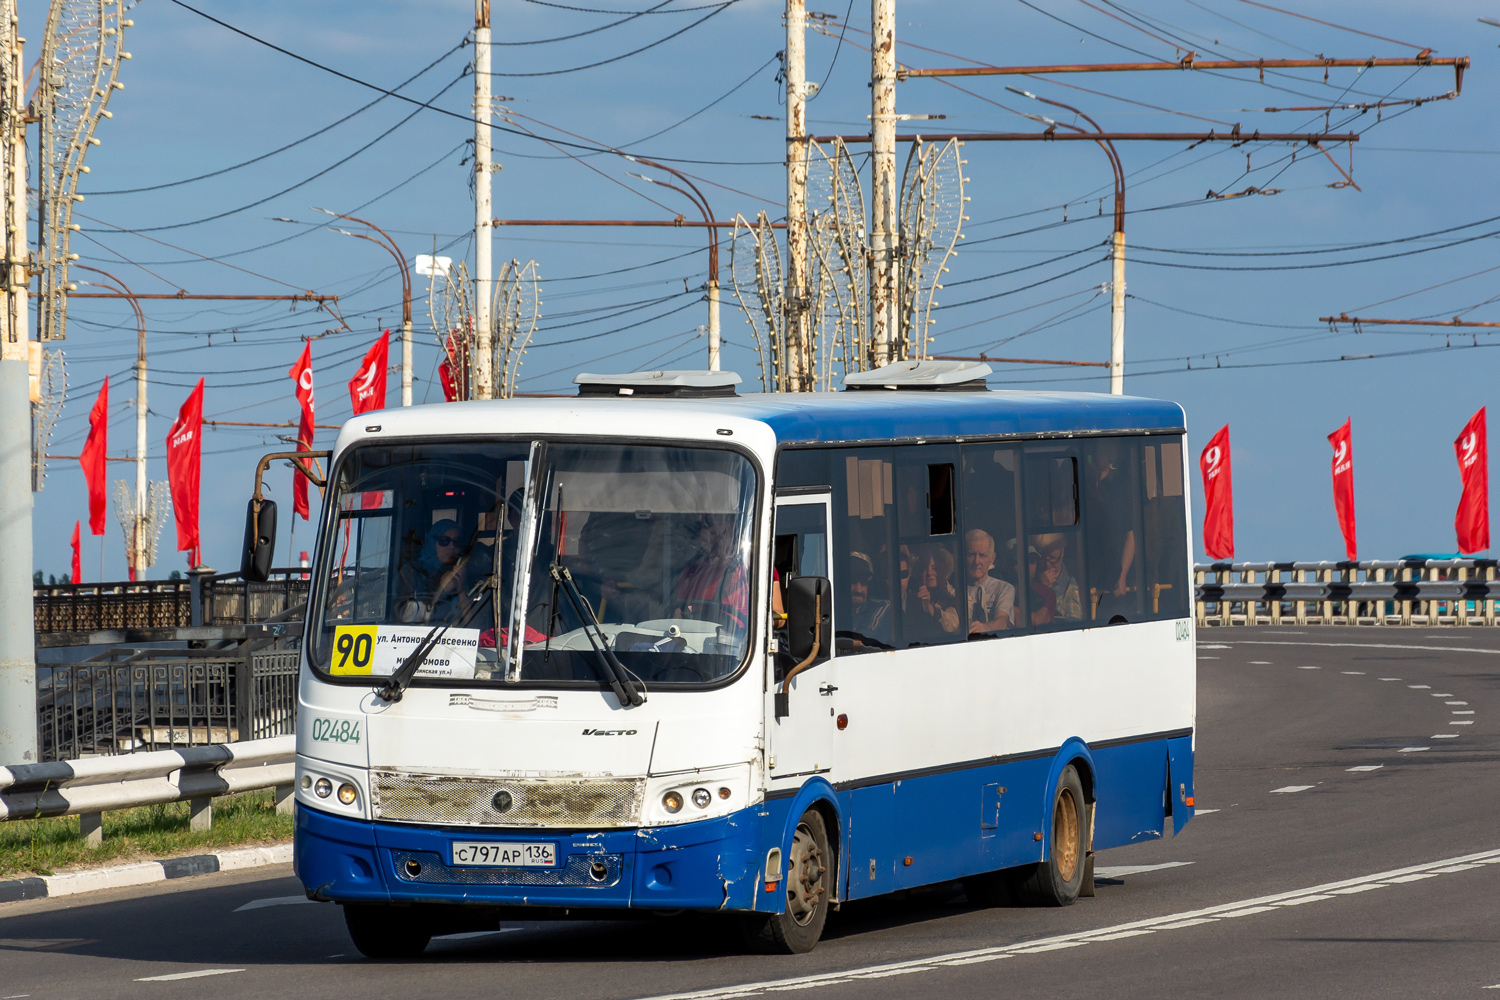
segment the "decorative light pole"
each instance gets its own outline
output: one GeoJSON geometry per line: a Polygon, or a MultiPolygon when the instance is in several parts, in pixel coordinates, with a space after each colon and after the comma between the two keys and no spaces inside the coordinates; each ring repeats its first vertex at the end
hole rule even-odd
{"type": "Polygon", "coordinates": [[[367,220],[323,209],[314,209],[356,224],[365,226],[379,235],[381,239],[335,227],[328,227],[332,231],[372,242],[386,250],[396,259],[402,282],[402,309],[401,386],[403,407],[412,405],[412,356],[411,279],[410,270],[401,252],[395,242],[384,230],[367,220]]]}

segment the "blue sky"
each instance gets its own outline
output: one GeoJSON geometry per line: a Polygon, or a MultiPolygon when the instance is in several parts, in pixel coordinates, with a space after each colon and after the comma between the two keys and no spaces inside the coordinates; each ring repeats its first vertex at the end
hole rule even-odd
{"type": "MultiPolygon", "coordinates": [[[[1333,131],[1358,131],[1351,189],[1328,159],[1304,147],[1126,143],[1119,148],[1128,175],[1127,392],[1182,402],[1195,446],[1231,424],[1240,559],[1339,559],[1343,549],[1332,508],[1326,435],[1352,416],[1361,556],[1452,550],[1459,479],[1450,444],[1472,412],[1494,400],[1493,336],[1416,328],[1329,331],[1317,317],[1336,314],[1500,320],[1491,304],[1497,225],[1491,173],[1500,165],[1494,61],[1500,30],[1477,22],[1492,3],[1307,2],[1297,13],[1371,34],[1358,34],[1239,0],[901,2],[897,9],[897,58],[911,66],[1177,59],[1189,47],[1200,57],[1411,56],[1417,47],[1474,59],[1459,99],[1326,113],[1333,131]],[[1254,187],[1276,193],[1209,198],[1254,187]]],[[[381,95],[253,42],[169,0],[142,0],[132,11],[119,93],[90,153],[73,251],[142,292],[337,294],[350,332],[306,304],[149,302],[151,479],[165,479],[164,434],[199,373],[206,376],[209,419],[267,421],[296,419],[289,368],[304,336],[336,331],[313,341],[322,424],[348,416],[347,382],[381,327],[399,325],[400,283],[388,254],[326,229],[312,205],[368,217],[391,232],[408,257],[431,250],[472,260],[471,129],[460,119],[386,99],[286,151],[202,181],[173,184],[257,158],[342,120],[381,95]]],[[[784,45],[780,4],[768,0],[556,3],[495,0],[495,63],[494,93],[507,97],[515,133],[496,133],[495,214],[507,218],[669,218],[692,207],[628,175],[639,168],[607,153],[571,155],[523,133],[617,147],[665,160],[698,178],[718,217],[784,212],[783,129],[776,55],[784,45]],[[566,9],[655,11],[635,17],[566,9]]],[[[969,143],[969,223],[938,312],[936,352],[1104,360],[1108,351],[1109,168],[1098,148],[1082,143],[969,143]]],[[[703,234],[665,229],[500,229],[494,257],[538,260],[544,315],[523,369],[523,391],[566,392],[575,371],[703,366],[703,234]]],[[[1322,71],[1097,74],[1009,82],[1074,106],[1116,131],[1318,131],[1325,112],[1264,110],[1443,96],[1454,88],[1450,69],[1322,71]]],[[[401,92],[463,116],[470,104],[470,3],[193,2],[194,8],[350,76],[401,92]]],[[[66,344],[70,394],[49,451],[77,455],[100,379],[111,375],[111,455],[134,450],[134,322],[124,302],[74,300],[66,344]]],[[[831,27],[808,35],[808,78],[827,82],[808,110],[813,132],[866,130],[869,5],[820,0],[831,27]]],[[[254,457],[277,443],[270,430],[218,428],[204,437],[203,536],[207,564],[234,569],[254,457]]],[[[991,79],[901,84],[897,112],[946,115],[942,129],[1020,132],[1040,127],[1015,113],[1045,110],[991,79]]],[[[84,480],[74,461],[53,461],[35,511],[36,567],[59,575],[68,568],[71,521],[87,517],[84,480]]],[[[1000,368],[996,387],[1105,390],[1097,369],[1000,368]]],[[[423,279],[416,279],[416,400],[441,400],[423,279]]],[[[725,296],[725,364],[753,380],[758,366],[741,316],[725,296]]],[[[124,544],[114,521],[103,541],[103,578],[124,578],[124,544]]],[[[39,56],[44,4],[22,3],[28,62],[39,56]]],[[[168,526],[153,577],[187,567],[168,526]]],[[[84,580],[100,578],[100,540],[85,537],[84,580]]],[[[310,529],[299,523],[292,552],[310,547],[310,529]]],[[[285,471],[271,473],[275,497],[288,495],[285,471]]],[[[133,465],[111,463],[110,477],[133,480],[133,465]]],[[[1331,154],[1348,171],[1349,149],[1331,154]]]]}

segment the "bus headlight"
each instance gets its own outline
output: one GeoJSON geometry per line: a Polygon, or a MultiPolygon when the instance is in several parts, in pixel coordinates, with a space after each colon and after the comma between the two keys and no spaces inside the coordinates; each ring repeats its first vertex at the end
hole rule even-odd
{"type": "Polygon", "coordinates": [[[341,784],[338,789],[337,796],[339,801],[345,805],[349,805],[353,804],[357,796],[357,791],[354,785],[346,782],[341,784]]]}
{"type": "Polygon", "coordinates": [[[326,798],[332,793],[333,787],[331,782],[326,778],[319,778],[314,785],[314,793],[320,798],[326,798]]]}
{"type": "Polygon", "coordinates": [[[751,763],[742,763],[688,773],[648,778],[643,825],[670,825],[715,819],[754,805],[759,798],[753,786],[753,772],[751,763]]]}
{"type": "Polygon", "coordinates": [[[712,798],[707,789],[703,788],[698,788],[692,792],[692,800],[694,805],[700,809],[705,809],[710,805],[712,798]]]}
{"type": "Polygon", "coordinates": [[[668,813],[675,814],[681,810],[683,805],[683,797],[679,792],[674,790],[666,793],[662,798],[662,806],[668,813]]]}

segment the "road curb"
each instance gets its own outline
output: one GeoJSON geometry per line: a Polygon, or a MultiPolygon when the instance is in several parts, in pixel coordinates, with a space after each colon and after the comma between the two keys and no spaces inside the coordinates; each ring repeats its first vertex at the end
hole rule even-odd
{"type": "Polygon", "coordinates": [[[147,862],[134,863],[59,875],[22,878],[0,882],[0,903],[71,895],[104,889],[146,884],[185,877],[285,863],[292,861],[292,844],[286,843],[267,847],[247,848],[147,862]]]}

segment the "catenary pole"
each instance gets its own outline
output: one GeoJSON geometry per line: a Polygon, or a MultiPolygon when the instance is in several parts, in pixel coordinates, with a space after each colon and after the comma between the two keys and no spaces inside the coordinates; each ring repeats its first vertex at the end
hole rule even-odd
{"type": "Polygon", "coordinates": [[[475,227],[475,313],[474,352],[471,362],[474,379],[474,397],[480,399],[493,399],[491,304],[492,247],[491,148],[491,36],[489,0],[476,0],[475,7],[475,227]]]}
{"type": "Polygon", "coordinates": [[[27,199],[26,180],[23,46],[13,0],[0,0],[0,37],[7,43],[1,52],[0,127],[3,131],[4,271],[4,322],[0,332],[0,765],[37,762],[32,562],[33,558],[30,393],[29,388],[27,199]]]}
{"type": "Polygon", "coordinates": [[[896,78],[894,0],[871,0],[872,41],[871,48],[871,97],[872,189],[869,279],[870,283],[869,304],[874,364],[879,366],[902,358],[904,353],[897,343],[897,255],[899,251],[895,171],[896,122],[895,111],[896,78]]]}
{"type": "Polygon", "coordinates": [[[787,261],[784,296],[786,307],[785,355],[783,359],[785,388],[795,391],[811,391],[811,361],[808,324],[808,269],[806,121],[805,0],[787,0],[785,14],[786,158],[787,212],[787,261]]]}

